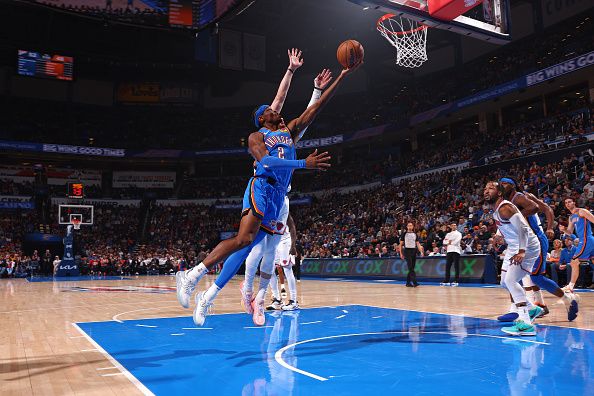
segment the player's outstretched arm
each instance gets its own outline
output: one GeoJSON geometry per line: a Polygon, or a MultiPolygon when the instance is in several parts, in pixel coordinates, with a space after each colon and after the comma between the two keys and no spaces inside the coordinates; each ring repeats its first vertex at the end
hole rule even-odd
{"type": "Polygon", "coordinates": [[[277,112],[280,113],[285,102],[294,72],[300,67],[302,66],[304,61],[302,57],[301,58],[302,52],[298,49],[294,48],[288,51],[289,65],[281,82],[277,91],[277,93],[270,107],[277,112]]]}
{"type": "MultiPolygon", "coordinates": [[[[307,108],[311,107],[314,104],[319,100],[321,96],[323,91],[332,79],[332,72],[328,69],[323,69],[316,77],[314,80],[314,89],[310,100],[308,104],[307,108]]],[[[304,127],[301,131],[297,137],[293,139],[295,143],[302,139],[308,127],[304,127]]]]}
{"type": "Polygon", "coordinates": [[[323,108],[335,94],[336,90],[343,80],[347,76],[360,67],[363,62],[362,61],[347,69],[343,69],[341,73],[325,92],[321,96],[319,100],[314,104],[306,109],[301,116],[289,122],[287,126],[291,133],[293,140],[297,140],[303,129],[308,127],[323,108]]]}
{"type": "Polygon", "coordinates": [[[268,151],[264,143],[264,137],[262,133],[258,132],[253,132],[248,139],[248,150],[255,160],[262,164],[265,168],[274,169],[306,169],[327,170],[330,166],[330,160],[331,158],[328,152],[318,153],[317,149],[305,159],[299,160],[289,160],[270,156],[268,151]]]}
{"type": "Polygon", "coordinates": [[[529,199],[537,205],[539,212],[544,213],[546,218],[547,225],[546,234],[549,239],[553,239],[555,234],[553,230],[554,222],[554,212],[551,207],[531,193],[526,193],[527,198],[529,199]]]}

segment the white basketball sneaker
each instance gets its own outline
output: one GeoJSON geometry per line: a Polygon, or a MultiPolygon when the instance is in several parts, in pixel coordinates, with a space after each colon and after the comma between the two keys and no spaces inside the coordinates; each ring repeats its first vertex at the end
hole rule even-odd
{"type": "Polygon", "coordinates": [[[271,303],[271,304],[266,307],[266,310],[281,310],[282,308],[282,303],[281,301],[274,298],[273,299],[271,303]]]}
{"type": "Polygon", "coordinates": [[[205,292],[201,292],[196,295],[195,299],[196,303],[196,306],[193,313],[193,320],[196,326],[203,326],[206,316],[210,314],[212,309],[213,304],[206,301],[204,297],[205,292]]]}
{"type": "Polygon", "coordinates": [[[176,289],[177,299],[181,306],[185,308],[189,308],[189,302],[193,292],[195,289],[195,284],[187,278],[187,271],[178,271],[176,274],[176,289]]]}
{"type": "Polygon", "coordinates": [[[289,300],[289,303],[282,306],[282,310],[285,311],[291,311],[298,310],[299,308],[299,306],[297,302],[292,300],[289,300]]]}

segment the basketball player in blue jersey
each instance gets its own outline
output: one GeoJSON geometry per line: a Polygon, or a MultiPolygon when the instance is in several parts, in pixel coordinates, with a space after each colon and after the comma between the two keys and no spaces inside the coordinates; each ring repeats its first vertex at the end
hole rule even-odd
{"type": "MultiPolygon", "coordinates": [[[[267,235],[252,249],[245,262],[245,281],[240,285],[241,297],[241,304],[246,312],[252,316],[255,325],[263,325],[265,320],[264,311],[264,301],[266,290],[260,287],[255,297],[253,293],[254,277],[260,264],[260,285],[270,284],[276,297],[280,301],[279,297],[276,292],[278,288],[278,282],[274,273],[274,266],[277,260],[282,260],[281,255],[288,260],[290,252],[284,248],[287,242],[294,244],[296,232],[289,232],[291,225],[289,210],[289,200],[286,196],[279,214],[273,235],[267,235]],[[270,273],[265,271],[271,269],[270,273]]],[[[321,93],[333,78],[329,70],[325,69],[314,79],[314,90],[307,107],[311,106],[319,100],[321,93]]],[[[285,309],[298,309],[296,281],[291,266],[280,266],[279,270],[286,276],[291,298],[290,302],[285,309]]],[[[303,128],[298,140],[304,135],[307,128],[303,128]]]]}
{"type": "Polygon", "coordinates": [[[571,214],[569,218],[568,225],[564,230],[567,237],[575,240],[574,231],[579,241],[575,255],[570,263],[571,267],[571,278],[569,283],[565,289],[572,292],[579,276],[579,268],[580,262],[589,262],[594,256],[594,237],[592,234],[591,223],[594,223],[594,215],[588,210],[584,208],[578,208],[572,198],[566,198],[564,201],[565,207],[569,210],[571,214]]]}
{"type": "MultiPolygon", "coordinates": [[[[225,259],[224,267],[213,285],[205,292],[197,293],[193,318],[196,325],[202,326],[213,301],[219,292],[235,274],[250,252],[253,246],[261,241],[267,233],[273,232],[282,204],[295,169],[311,169],[324,170],[330,167],[330,156],[326,152],[318,154],[317,149],[304,160],[297,160],[294,141],[299,139],[303,130],[309,126],[322,109],[334,95],[338,87],[350,73],[358,69],[362,61],[343,71],[321,96],[318,102],[305,110],[302,115],[286,124],[279,113],[267,105],[260,106],[254,112],[253,121],[261,128],[249,135],[248,142],[249,151],[256,162],[255,173],[249,182],[244,195],[244,207],[237,236],[220,242],[202,262],[191,270],[176,273],[177,298],[182,307],[188,307],[190,298],[198,281],[207,273],[210,268],[225,259]]],[[[267,288],[267,284],[260,284],[260,288],[267,288]]],[[[265,277],[261,279],[261,283],[266,281],[265,277]]]]}
{"type": "MultiPolygon", "coordinates": [[[[546,268],[545,264],[549,246],[548,237],[553,238],[554,213],[551,208],[532,194],[518,191],[518,184],[512,177],[504,177],[499,180],[504,192],[503,197],[517,207],[540,242],[540,254],[534,263],[531,272],[522,279],[523,286],[527,293],[533,294],[535,307],[529,311],[532,320],[549,312],[542,297],[541,288],[562,299],[566,307],[569,321],[573,321],[577,317],[578,305],[576,298],[573,294],[566,293],[552,280],[545,276],[546,268]],[[547,226],[546,233],[543,229],[538,213],[546,214],[547,226]]],[[[512,306],[509,313],[499,317],[499,321],[512,321],[518,318],[512,306]]]]}

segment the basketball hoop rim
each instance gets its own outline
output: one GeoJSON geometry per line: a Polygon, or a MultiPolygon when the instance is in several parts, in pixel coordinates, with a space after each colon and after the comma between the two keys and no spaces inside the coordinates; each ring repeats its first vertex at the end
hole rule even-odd
{"type": "Polygon", "coordinates": [[[398,15],[389,13],[385,14],[379,18],[376,24],[377,29],[387,34],[402,36],[414,33],[423,30],[428,29],[429,26],[419,23],[419,27],[413,29],[400,32],[395,32],[387,29],[381,24],[386,20],[398,15]]]}

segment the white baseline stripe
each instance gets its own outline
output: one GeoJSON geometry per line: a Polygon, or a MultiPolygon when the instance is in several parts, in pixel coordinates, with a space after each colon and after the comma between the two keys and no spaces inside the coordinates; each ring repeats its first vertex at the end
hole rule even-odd
{"type": "MultiPolygon", "coordinates": [[[[323,337],[300,341],[296,343],[290,344],[276,351],[275,356],[275,360],[282,366],[290,370],[320,381],[327,381],[328,379],[292,366],[285,361],[282,356],[284,352],[299,345],[323,340],[348,337],[371,335],[402,334],[409,334],[409,331],[399,331],[397,332],[381,332],[359,333],[347,334],[323,337]]],[[[420,332],[420,334],[434,334],[457,335],[473,336],[500,339],[505,339],[543,345],[551,345],[550,343],[528,340],[520,338],[515,338],[482,334],[471,334],[448,332],[420,332]]]]}
{"type": "Polygon", "coordinates": [[[302,325],[306,325],[319,323],[323,322],[320,320],[319,321],[315,321],[309,322],[299,323],[302,325]]]}
{"type": "Polygon", "coordinates": [[[148,396],[154,396],[154,394],[147,388],[135,377],[127,370],[115,359],[110,355],[96,342],[87,334],[75,323],[71,324],[94,346],[117,368],[136,386],[143,395],[148,396]]]}

